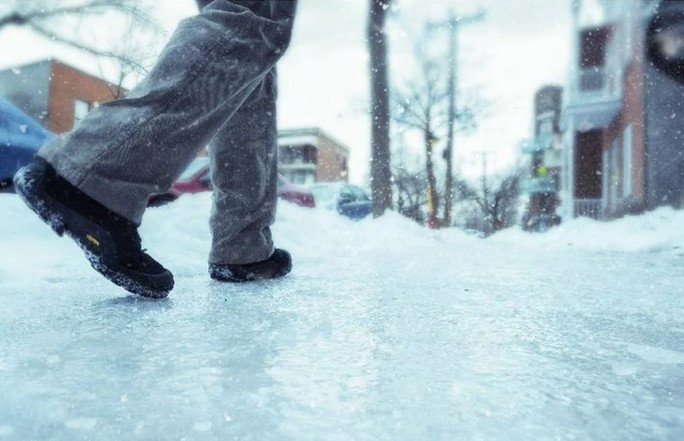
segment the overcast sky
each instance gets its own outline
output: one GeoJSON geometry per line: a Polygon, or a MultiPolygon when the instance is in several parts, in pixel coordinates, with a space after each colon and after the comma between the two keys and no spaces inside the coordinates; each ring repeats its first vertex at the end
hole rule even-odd
{"type": "MultiPolygon", "coordinates": [[[[391,19],[392,39],[390,49],[393,62],[391,74],[393,82],[400,83],[411,74],[409,61],[413,56],[413,40],[422,32],[425,22],[443,20],[451,9],[455,14],[469,15],[483,7],[486,11],[486,20],[461,27],[459,34],[459,87],[465,91],[477,89],[490,104],[485,116],[478,123],[478,130],[468,135],[459,135],[455,143],[456,160],[466,174],[480,173],[480,150],[489,152],[489,167],[500,168],[512,163],[519,150],[518,144],[521,139],[530,136],[532,128],[532,103],[534,91],[544,84],[563,84],[566,78],[570,46],[570,8],[568,0],[397,0],[398,9],[391,19]]],[[[363,112],[368,93],[367,56],[364,40],[367,0],[302,0],[292,47],[281,66],[281,122],[286,125],[319,125],[351,146],[354,152],[354,178],[361,179],[368,167],[368,119],[363,112]]],[[[435,35],[435,39],[447,39],[446,31],[435,35]]]]}
{"type": "MultiPolygon", "coordinates": [[[[397,5],[390,22],[391,33],[392,81],[399,84],[409,78],[414,40],[428,20],[443,20],[451,9],[457,14],[468,15],[483,7],[487,11],[484,21],[463,26],[459,33],[459,89],[478,90],[490,104],[485,116],[478,121],[478,129],[471,134],[458,136],[455,146],[456,160],[462,170],[471,175],[478,174],[481,155],[472,152],[488,151],[491,167],[501,168],[515,160],[520,140],[531,135],[533,93],[544,84],[564,84],[570,50],[570,0],[395,0],[397,5]]],[[[361,183],[367,178],[369,149],[369,120],[365,112],[369,88],[365,35],[367,0],[300,0],[292,44],[279,66],[279,123],[282,128],[309,126],[320,127],[350,147],[352,154],[350,164],[352,180],[361,183]]],[[[94,74],[103,71],[97,64],[80,54],[59,47],[17,28],[0,31],[0,69],[53,56],[94,74]]],[[[193,0],[167,0],[157,11],[170,32],[181,18],[195,13],[193,0]]],[[[446,32],[437,32],[435,41],[446,39],[446,32]]],[[[414,145],[417,153],[421,145],[414,145]]]]}

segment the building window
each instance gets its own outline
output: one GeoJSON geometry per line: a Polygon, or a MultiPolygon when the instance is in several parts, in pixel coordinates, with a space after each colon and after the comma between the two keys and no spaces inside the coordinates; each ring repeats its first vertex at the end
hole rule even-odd
{"type": "Polygon", "coordinates": [[[607,191],[610,187],[610,182],[609,178],[610,174],[610,150],[604,150],[602,154],[602,169],[601,173],[602,183],[602,199],[603,207],[608,208],[610,203],[609,196],[611,192],[607,191]]]}
{"type": "Polygon", "coordinates": [[[550,136],[552,135],[553,127],[553,120],[551,119],[545,119],[540,121],[539,126],[539,135],[544,136],[550,136]]]}
{"type": "Polygon", "coordinates": [[[317,162],[317,150],[314,146],[308,145],[307,145],[303,147],[303,163],[306,164],[316,164],[317,162]]]}
{"type": "Polygon", "coordinates": [[[619,144],[618,139],[614,139],[611,145],[610,154],[610,199],[611,207],[614,208],[617,206],[619,183],[620,177],[618,159],[619,148],[619,144]]]}
{"type": "Polygon", "coordinates": [[[304,156],[303,146],[299,145],[289,145],[281,147],[280,158],[280,164],[302,164],[304,156]]]}
{"type": "Polygon", "coordinates": [[[298,171],[292,171],[289,175],[289,179],[292,183],[300,185],[310,184],[314,182],[314,173],[306,171],[302,171],[296,170],[298,171]]]}
{"type": "Polygon", "coordinates": [[[74,125],[75,125],[85,118],[91,107],[89,102],[77,99],[74,102],[74,125]]]}
{"type": "Polygon", "coordinates": [[[553,135],[554,125],[554,112],[546,112],[537,116],[537,135],[542,138],[548,137],[549,139],[553,135]]]}
{"type": "Polygon", "coordinates": [[[633,127],[631,123],[625,128],[623,138],[623,197],[628,197],[632,195],[632,170],[633,148],[633,127]]]}
{"type": "Polygon", "coordinates": [[[278,160],[280,164],[291,164],[293,160],[292,157],[291,151],[291,147],[289,146],[283,146],[280,150],[278,160]]]}
{"type": "Polygon", "coordinates": [[[625,47],[625,63],[629,62],[633,56],[633,44],[632,40],[633,36],[634,23],[632,5],[630,4],[626,9],[624,16],[623,30],[623,35],[625,47]]]}

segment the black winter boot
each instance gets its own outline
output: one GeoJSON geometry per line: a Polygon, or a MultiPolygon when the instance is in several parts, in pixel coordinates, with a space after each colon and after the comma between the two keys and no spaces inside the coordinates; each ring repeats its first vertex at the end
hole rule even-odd
{"type": "Polygon", "coordinates": [[[287,251],[280,249],[275,249],[272,255],[267,259],[263,261],[247,264],[209,264],[209,273],[211,278],[218,281],[239,283],[240,282],[278,278],[286,275],[291,271],[292,265],[291,256],[287,251]]]}
{"type": "Polygon", "coordinates": [[[141,240],[137,231],[138,225],[113,212],[91,198],[57,174],[53,167],[38,156],[31,164],[19,170],[14,179],[15,189],[27,205],[61,237],[65,232],[79,245],[93,268],[114,283],[133,293],[147,297],[159,298],[166,297],[173,287],[174,283],[172,274],[141,249],[141,240]]]}

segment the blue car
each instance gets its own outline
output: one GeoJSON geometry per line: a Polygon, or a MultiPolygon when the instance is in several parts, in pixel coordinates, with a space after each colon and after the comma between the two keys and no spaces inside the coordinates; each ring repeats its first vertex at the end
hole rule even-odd
{"type": "Polygon", "coordinates": [[[355,185],[341,182],[339,183],[321,183],[313,184],[309,187],[313,193],[316,207],[323,207],[334,211],[352,220],[359,220],[368,216],[372,210],[372,202],[370,197],[364,189],[355,185]]]}
{"type": "Polygon", "coordinates": [[[17,170],[30,162],[38,149],[55,135],[48,131],[38,122],[5,99],[0,98],[0,190],[9,188],[12,184],[12,179],[17,170]]]}

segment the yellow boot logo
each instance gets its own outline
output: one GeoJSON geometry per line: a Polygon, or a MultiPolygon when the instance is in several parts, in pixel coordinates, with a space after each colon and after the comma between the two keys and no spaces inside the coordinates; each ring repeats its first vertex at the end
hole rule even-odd
{"type": "Polygon", "coordinates": [[[93,236],[91,234],[87,234],[86,239],[93,244],[98,247],[100,246],[100,242],[93,236]]]}

